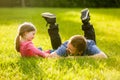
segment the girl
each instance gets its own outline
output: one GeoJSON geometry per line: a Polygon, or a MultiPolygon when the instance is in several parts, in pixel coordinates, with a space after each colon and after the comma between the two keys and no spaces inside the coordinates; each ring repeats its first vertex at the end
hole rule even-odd
{"type": "Polygon", "coordinates": [[[36,29],[32,23],[26,22],[20,25],[18,30],[18,34],[16,38],[15,47],[18,53],[19,52],[20,52],[22,57],[32,57],[32,56],[36,57],[40,56],[45,58],[46,57],[48,56],[49,51],[44,52],[37,48],[33,45],[32,41],[36,32],[36,29]]]}

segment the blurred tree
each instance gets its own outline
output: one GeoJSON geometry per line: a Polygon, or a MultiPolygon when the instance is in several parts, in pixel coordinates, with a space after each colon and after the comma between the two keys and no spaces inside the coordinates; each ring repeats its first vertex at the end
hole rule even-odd
{"type": "Polygon", "coordinates": [[[120,0],[0,0],[0,7],[92,7],[101,8],[99,7],[108,8],[110,7],[113,8],[111,7],[116,8],[114,7],[120,8],[120,0]]]}
{"type": "Polygon", "coordinates": [[[21,6],[24,7],[25,7],[25,0],[21,0],[21,6]]]}
{"type": "Polygon", "coordinates": [[[120,1],[120,0],[115,0],[116,6],[119,7],[120,3],[119,5],[120,1]]]}

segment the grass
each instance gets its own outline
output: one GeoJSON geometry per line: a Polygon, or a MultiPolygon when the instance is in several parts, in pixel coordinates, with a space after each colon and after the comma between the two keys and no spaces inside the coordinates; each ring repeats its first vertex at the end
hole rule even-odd
{"type": "Polygon", "coordinates": [[[56,14],[57,18],[57,23],[59,24],[60,34],[63,42],[69,39],[72,35],[79,34],[83,35],[83,31],[81,30],[81,26],[82,24],[80,18],[80,14],[81,8],[30,8],[0,8],[0,46],[1,44],[0,53],[0,80],[52,80],[119,80],[120,76],[120,57],[119,59],[120,53],[119,55],[120,49],[119,50],[120,44],[120,31],[119,33],[120,27],[120,22],[119,24],[120,18],[120,10],[119,8],[115,9],[106,9],[102,8],[98,9],[93,8],[95,9],[90,8],[91,22],[93,25],[95,29],[96,33],[97,44],[101,50],[105,52],[109,57],[108,59],[94,59],[82,57],[77,59],[71,59],[63,58],[59,59],[55,58],[53,59],[33,58],[22,58],[19,53],[16,52],[14,48],[14,40],[17,34],[17,29],[19,24],[26,21],[27,22],[31,22],[35,25],[37,29],[37,33],[34,40],[33,41],[34,43],[37,47],[42,46],[43,50],[51,49],[51,46],[49,36],[47,32],[47,28],[49,28],[44,25],[46,24],[45,20],[41,17],[41,13],[46,12],[50,12],[56,14]]]}

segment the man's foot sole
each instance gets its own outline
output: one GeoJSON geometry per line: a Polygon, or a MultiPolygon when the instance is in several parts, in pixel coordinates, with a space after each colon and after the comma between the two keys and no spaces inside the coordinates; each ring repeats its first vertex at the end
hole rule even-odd
{"type": "Polygon", "coordinates": [[[81,12],[81,18],[83,21],[88,19],[89,17],[89,11],[87,7],[85,10],[84,8],[81,12]]]}
{"type": "Polygon", "coordinates": [[[44,19],[46,20],[47,24],[55,24],[56,22],[56,16],[54,14],[47,12],[41,14],[44,19]]]}
{"type": "Polygon", "coordinates": [[[42,14],[41,13],[42,17],[47,18],[55,18],[57,17],[53,14],[48,12],[43,13],[42,14]]]}

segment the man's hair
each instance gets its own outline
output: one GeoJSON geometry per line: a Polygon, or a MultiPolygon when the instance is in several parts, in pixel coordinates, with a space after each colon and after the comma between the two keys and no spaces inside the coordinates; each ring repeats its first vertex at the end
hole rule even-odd
{"type": "Polygon", "coordinates": [[[86,40],[83,36],[79,35],[74,35],[76,36],[72,36],[70,39],[70,42],[73,46],[74,47],[80,52],[80,51],[84,51],[86,48],[86,40]]]}

